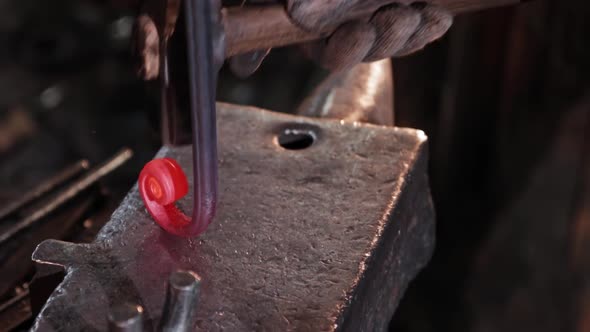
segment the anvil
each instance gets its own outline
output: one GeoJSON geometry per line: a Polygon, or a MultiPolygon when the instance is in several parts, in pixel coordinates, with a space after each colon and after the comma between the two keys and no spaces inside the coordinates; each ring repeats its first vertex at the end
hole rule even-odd
{"type": "MultiPolygon", "coordinates": [[[[385,330],[405,289],[431,256],[434,244],[434,214],[427,177],[427,138],[418,130],[288,115],[242,106],[218,103],[220,198],[218,214],[206,233],[197,238],[185,239],[168,234],[159,227],[145,210],[136,187],[132,189],[92,244],[78,244],[49,240],[40,244],[32,257],[37,263],[64,266],[67,275],[48,300],[34,324],[33,331],[105,331],[108,326],[107,316],[114,306],[124,303],[140,305],[144,310],[144,326],[149,330],[156,329],[162,317],[168,276],[178,269],[195,271],[202,279],[200,299],[193,328],[201,331],[240,330],[275,331],[366,331],[385,330]]],[[[188,171],[192,167],[190,146],[163,147],[156,157],[173,157],[188,171]]],[[[191,194],[179,201],[180,208],[190,211],[191,194]]]]}

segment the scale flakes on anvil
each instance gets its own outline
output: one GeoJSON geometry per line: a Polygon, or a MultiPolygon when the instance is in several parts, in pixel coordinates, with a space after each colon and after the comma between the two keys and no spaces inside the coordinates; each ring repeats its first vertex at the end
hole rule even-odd
{"type": "MultiPolygon", "coordinates": [[[[108,329],[107,317],[111,308],[122,303],[142,305],[146,329],[153,330],[158,326],[162,315],[168,278],[172,272],[182,269],[196,272],[202,279],[201,292],[194,329],[205,331],[289,331],[364,331],[385,330],[406,287],[431,256],[434,242],[434,215],[427,178],[427,146],[425,134],[416,130],[298,117],[227,104],[218,104],[219,142],[220,202],[217,217],[206,233],[195,239],[178,238],[165,232],[152,221],[134,187],[92,244],[74,244],[50,240],[39,245],[33,257],[39,264],[63,265],[67,272],[65,279],[53,293],[35,322],[33,331],[93,330],[104,331],[108,329]],[[297,150],[284,149],[278,144],[277,135],[290,128],[312,130],[316,138],[309,148],[297,150]]],[[[191,151],[190,147],[164,147],[157,156],[175,158],[191,177],[191,151]]],[[[190,212],[190,194],[179,202],[180,208],[190,212]]]]}

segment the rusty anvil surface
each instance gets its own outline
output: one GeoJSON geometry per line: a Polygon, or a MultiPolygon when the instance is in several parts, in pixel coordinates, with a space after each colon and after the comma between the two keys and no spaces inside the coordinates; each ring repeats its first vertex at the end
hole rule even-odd
{"type": "MultiPolygon", "coordinates": [[[[151,331],[158,326],[164,303],[167,281],[170,273],[180,268],[193,270],[202,277],[201,295],[194,329],[204,331],[235,330],[282,331],[364,331],[385,330],[406,287],[431,256],[434,243],[434,215],[426,173],[427,147],[425,134],[416,130],[291,116],[235,105],[219,104],[220,200],[218,215],[204,236],[193,239],[184,239],[168,235],[154,223],[144,208],[135,186],[92,244],[78,244],[49,240],[39,245],[32,258],[39,263],[65,266],[67,273],[65,279],[53,293],[35,322],[33,331],[107,331],[107,314],[113,305],[128,302],[144,306],[145,326],[151,331]],[[311,147],[303,150],[285,150],[276,143],[276,135],[283,129],[293,127],[313,128],[318,138],[311,147]]],[[[176,158],[190,177],[191,151],[189,147],[164,147],[157,156],[176,158]]],[[[191,197],[184,197],[178,205],[189,212],[191,197]]]]}

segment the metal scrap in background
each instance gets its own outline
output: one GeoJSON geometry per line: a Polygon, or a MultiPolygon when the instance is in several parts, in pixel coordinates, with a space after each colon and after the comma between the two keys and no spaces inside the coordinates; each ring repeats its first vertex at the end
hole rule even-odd
{"type": "Polygon", "coordinates": [[[84,218],[96,214],[100,200],[105,198],[98,185],[101,180],[116,170],[130,158],[132,153],[129,149],[125,149],[106,162],[89,170],[89,162],[85,160],[78,161],[44,182],[1,210],[0,227],[0,261],[3,271],[10,271],[0,276],[0,297],[7,300],[0,304],[0,319],[3,323],[2,328],[8,330],[19,327],[34,318],[29,281],[35,268],[29,259],[38,242],[51,238],[80,240],[85,236],[94,236],[91,223],[84,218]]]}

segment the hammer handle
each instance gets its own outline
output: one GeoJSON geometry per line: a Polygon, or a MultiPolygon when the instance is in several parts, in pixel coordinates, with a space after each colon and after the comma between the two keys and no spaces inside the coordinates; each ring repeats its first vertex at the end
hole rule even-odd
{"type": "MultiPolygon", "coordinates": [[[[228,7],[223,9],[223,21],[226,43],[226,57],[230,57],[235,55],[257,50],[261,50],[316,40],[330,35],[333,31],[323,31],[316,33],[304,30],[293,23],[282,5],[269,5],[263,6],[228,7]]],[[[523,2],[522,0],[434,0],[428,3],[435,4],[447,9],[455,15],[462,13],[509,5],[513,5],[523,2]]],[[[410,5],[415,0],[400,0],[395,3],[410,5]]]]}

